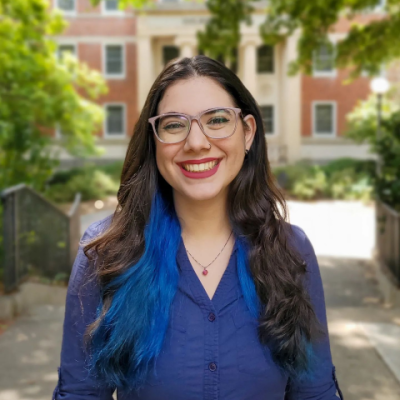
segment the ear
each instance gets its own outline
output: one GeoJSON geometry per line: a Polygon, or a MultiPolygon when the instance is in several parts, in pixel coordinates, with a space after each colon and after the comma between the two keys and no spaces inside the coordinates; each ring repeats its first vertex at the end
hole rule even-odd
{"type": "Polygon", "coordinates": [[[246,149],[250,149],[251,146],[254,139],[257,128],[257,125],[254,116],[250,114],[248,114],[242,119],[244,120],[243,127],[244,127],[245,143],[246,149]]]}

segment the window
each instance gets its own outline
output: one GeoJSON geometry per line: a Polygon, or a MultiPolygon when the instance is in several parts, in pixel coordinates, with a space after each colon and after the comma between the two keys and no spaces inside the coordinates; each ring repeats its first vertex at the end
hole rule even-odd
{"type": "Polygon", "coordinates": [[[332,102],[314,102],[313,107],[313,132],[315,136],[325,136],[327,137],[336,135],[336,103],[332,102]]]}
{"type": "Polygon", "coordinates": [[[64,53],[69,53],[76,56],[76,46],[73,44],[61,44],[58,46],[57,55],[60,60],[61,60],[64,53]]]}
{"type": "Polygon", "coordinates": [[[111,104],[106,105],[106,115],[104,131],[105,133],[105,137],[118,137],[125,136],[125,105],[111,104]]]}
{"type": "Polygon", "coordinates": [[[124,14],[124,10],[120,9],[119,6],[119,0],[106,0],[101,2],[102,6],[102,10],[103,14],[122,15],[124,14]]]}
{"type": "Polygon", "coordinates": [[[257,48],[257,73],[274,73],[274,46],[263,45],[257,48]]]}
{"type": "Polygon", "coordinates": [[[236,75],[238,68],[238,58],[239,56],[237,47],[234,48],[232,48],[231,53],[231,59],[228,61],[225,56],[221,54],[217,56],[216,60],[222,63],[232,70],[236,75]]]}
{"type": "Polygon", "coordinates": [[[322,45],[319,49],[314,52],[313,57],[313,72],[314,76],[336,76],[335,63],[335,48],[333,44],[322,45]]]}
{"type": "Polygon", "coordinates": [[[163,55],[163,64],[164,66],[170,61],[174,59],[179,57],[180,53],[180,49],[176,46],[170,45],[165,45],[167,46],[163,46],[162,53],[163,51],[162,57],[163,55]]]}
{"type": "Polygon", "coordinates": [[[119,11],[119,7],[118,5],[119,1],[117,0],[105,0],[104,3],[104,7],[106,11],[119,11]]]}
{"type": "Polygon", "coordinates": [[[270,134],[268,135],[274,134],[274,107],[271,105],[263,105],[265,106],[260,106],[260,109],[263,121],[265,134],[270,134]]]}
{"type": "Polygon", "coordinates": [[[124,68],[124,49],[122,45],[105,45],[105,63],[104,68],[106,76],[112,78],[123,78],[125,73],[124,68]]]}
{"type": "Polygon", "coordinates": [[[74,0],[57,0],[56,3],[56,7],[61,10],[72,13],[75,12],[76,1],[74,0]]]}

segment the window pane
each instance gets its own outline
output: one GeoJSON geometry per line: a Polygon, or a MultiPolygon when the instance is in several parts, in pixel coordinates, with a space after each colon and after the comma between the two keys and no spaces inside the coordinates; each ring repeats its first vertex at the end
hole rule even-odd
{"type": "Polygon", "coordinates": [[[106,0],[105,3],[105,9],[108,11],[117,11],[119,10],[118,5],[118,0],[106,0]]]}
{"type": "Polygon", "coordinates": [[[75,9],[75,0],[58,0],[58,8],[63,10],[66,11],[74,11],[75,9]]]}
{"type": "Polygon", "coordinates": [[[123,108],[122,106],[116,106],[118,105],[114,106],[107,106],[107,119],[106,124],[107,134],[110,135],[114,135],[112,134],[119,135],[124,134],[123,108]]]}
{"type": "Polygon", "coordinates": [[[322,104],[320,105],[316,105],[316,119],[315,124],[317,133],[329,133],[327,134],[333,133],[333,123],[334,125],[333,116],[333,105],[327,104],[322,104]]]}
{"type": "Polygon", "coordinates": [[[122,74],[123,70],[122,50],[122,46],[116,45],[106,46],[106,73],[109,74],[122,74]]]}
{"type": "Polygon", "coordinates": [[[260,106],[260,109],[263,121],[265,133],[268,134],[273,134],[274,132],[274,107],[271,105],[268,105],[264,106],[260,106]]]}
{"type": "Polygon", "coordinates": [[[180,51],[178,47],[176,46],[169,45],[167,46],[163,46],[163,64],[164,66],[170,61],[174,59],[179,57],[180,53],[180,51]]]}
{"type": "Polygon", "coordinates": [[[331,46],[323,45],[314,54],[314,70],[321,72],[329,72],[334,70],[334,63],[335,59],[334,48],[331,46]]]}
{"type": "Polygon", "coordinates": [[[274,71],[274,50],[273,46],[263,45],[264,46],[260,46],[257,50],[257,72],[260,73],[273,73],[274,71]]]}
{"type": "Polygon", "coordinates": [[[59,59],[62,59],[62,55],[67,52],[73,55],[75,55],[75,46],[71,45],[63,44],[64,45],[59,45],[58,50],[58,55],[59,59]]]}

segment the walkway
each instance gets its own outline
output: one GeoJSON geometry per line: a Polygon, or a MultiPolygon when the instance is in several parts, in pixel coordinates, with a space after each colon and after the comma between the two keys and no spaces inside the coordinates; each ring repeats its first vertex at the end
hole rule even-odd
{"type": "MultiPolygon", "coordinates": [[[[370,265],[368,261],[374,244],[374,213],[372,208],[362,206],[358,203],[332,202],[310,204],[290,202],[291,222],[302,227],[310,238],[317,253],[324,285],[333,360],[337,370],[337,378],[346,400],[400,400],[400,367],[398,363],[400,359],[400,310],[385,310],[380,303],[380,298],[370,265]]],[[[49,399],[56,382],[61,340],[62,323],[64,314],[63,307],[51,306],[37,307],[29,316],[20,317],[0,338],[0,400],[42,400],[49,399]]],[[[106,216],[108,211],[82,217],[82,227],[106,216]]]]}

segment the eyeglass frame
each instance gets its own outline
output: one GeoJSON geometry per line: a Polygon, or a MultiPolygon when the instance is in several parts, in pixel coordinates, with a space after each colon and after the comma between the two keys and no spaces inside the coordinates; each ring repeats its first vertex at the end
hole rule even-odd
{"type": "Polygon", "coordinates": [[[202,111],[195,116],[193,116],[183,113],[173,112],[165,113],[149,118],[148,121],[152,126],[153,132],[158,140],[163,143],[168,144],[173,144],[180,143],[185,140],[186,140],[190,132],[193,119],[196,120],[201,130],[206,137],[213,139],[224,139],[230,137],[235,133],[237,126],[238,121],[238,117],[241,113],[241,109],[234,107],[215,107],[208,109],[202,111]],[[215,110],[220,110],[223,109],[233,110],[235,113],[235,126],[232,133],[230,135],[222,137],[213,137],[207,134],[204,130],[201,122],[200,121],[201,116],[206,113],[215,110]],[[156,132],[155,123],[156,120],[164,116],[168,116],[169,115],[181,115],[187,118],[189,122],[189,127],[186,135],[183,139],[176,142],[166,142],[161,139],[156,132]]]}

